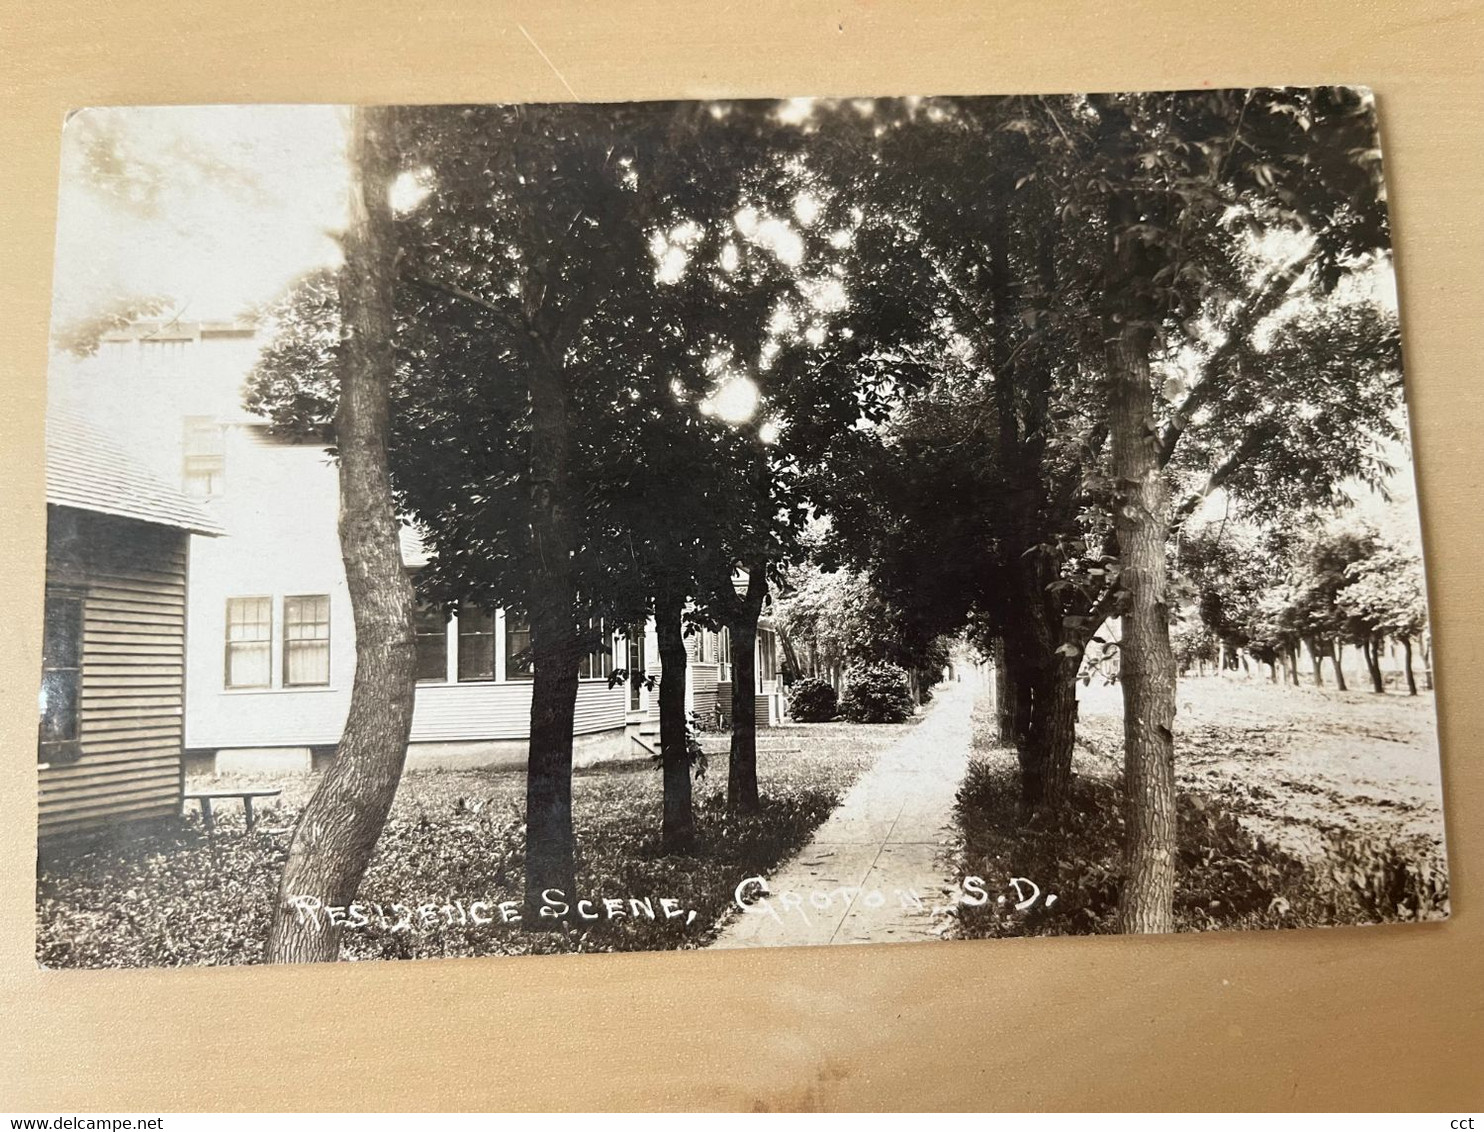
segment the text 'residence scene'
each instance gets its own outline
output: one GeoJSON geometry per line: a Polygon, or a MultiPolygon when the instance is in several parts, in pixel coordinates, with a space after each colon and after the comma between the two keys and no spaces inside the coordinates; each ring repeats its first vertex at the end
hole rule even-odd
{"type": "Polygon", "coordinates": [[[38,735],[37,961],[48,968],[223,964],[1284,928],[1441,919],[1449,910],[1431,651],[1375,100],[1362,88],[1287,88],[1057,96],[346,108],[314,106],[87,108],[65,126],[46,444],[48,540],[38,735]]]}

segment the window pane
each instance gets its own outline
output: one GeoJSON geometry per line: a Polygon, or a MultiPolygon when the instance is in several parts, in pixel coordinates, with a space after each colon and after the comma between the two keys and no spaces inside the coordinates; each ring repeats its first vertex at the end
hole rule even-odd
{"type": "Polygon", "coordinates": [[[227,619],[229,641],[266,641],[271,639],[271,623],[272,617],[271,598],[235,598],[229,600],[227,619]]]}
{"type": "Polygon", "coordinates": [[[444,682],[447,677],[447,631],[448,615],[436,606],[420,605],[415,610],[414,615],[417,667],[417,679],[422,682],[444,682]]]}
{"type": "Polygon", "coordinates": [[[225,683],[228,688],[269,687],[271,678],[272,600],[265,597],[230,598],[227,605],[225,683]]]}
{"type": "Polygon", "coordinates": [[[78,713],[80,702],[81,672],[74,668],[43,672],[40,700],[40,742],[45,743],[72,740],[78,737],[78,713]]]}
{"type": "Polygon", "coordinates": [[[286,644],[284,678],[285,685],[323,685],[329,683],[329,649],[327,641],[288,640],[286,644]]]}
{"type": "Polygon", "coordinates": [[[226,685],[233,688],[248,687],[268,687],[271,678],[270,663],[270,642],[229,643],[227,651],[227,668],[226,685]]]}
{"type": "Polygon", "coordinates": [[[506,613],[506,680],[533,679],[533,665],[530,653],[531,647],[531,636],[528,621],[522,616],[506,613]]]}
{"type": "Polygon", "coordinates": [[[493,680],[495,675],[495,616],[487,611],[472,608],[459,612],[459,644],[458,677],[460,681],[493,680]]]}
{"type": "Polygon", "coordinates": [[[324,596],[285,597],[284,616],[285,636],[292,640],[329,640],[329,597],[324,596]]]}
{"type": "Polygon", "coordinates": [[[76,668],[80,665],[82,628],[82,604],[80,598],[70,597],[50,596],[45,599],[44,614],[43,669],[76,668]]]}
{"type": "Polygon", "coordinates": [[[292,596],[284,598],[284,686],[327,685],[330,679],[329,626],[329,595],[292,596]]]}
{"type": "Polygon", "coordinates": [[[594,649],[583,656],[579,664],[579,679],[596,679],[605,678],[612,669],[612,648],[604,623],[599,620],[589,622],[588,629],[589,639],[596,638],[594,649]]]}
{"type": "Polygon", "coordinates": [[[223,426],[214,419],[207,417],[189,417],[184,423],[183,462],[183,482],[186,493],[198,497],[207,497],[220,494],[223,488],[223,479],[225,446],[223,426]]]}

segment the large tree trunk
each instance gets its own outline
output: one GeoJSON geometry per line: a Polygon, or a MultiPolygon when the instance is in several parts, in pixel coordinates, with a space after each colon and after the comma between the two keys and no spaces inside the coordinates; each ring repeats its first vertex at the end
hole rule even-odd
{"type": "Polygon", "coordinates": [[[662,845],[666,853],[691,853],[696,846],[692,801],[691,767],[687,743],[687,723],[685,709],[685,683],[688,664],[682,622],[684,598],[677,592],[662,586],[655,598],[656,625],[661,671],[658,693],[663,794],[662,845]]]}
{"type": "Polygon", "coordinates": [[[1337,688],[1343,692],[1348,690],[1343,668],[1343,643],[1337,640],[1331,640],[1330,645],[1332,662],[1335,675],[1337,688]]]}
{"type": "Polygon", "coordinates": [[[732,700],[733,714],[729,760],[727,805],[728,811],[747,814],[755,813],[760,809],[756,749],[756,640],[761,612],[767,593],[767,585],[762,564],[754,563],[749,566],[748,587],[731,626],[732,664],[732,700]]]}
{"type": "Polygon", "coordinates": [[[1418,689],[1413,668],[1413,651],[1410,637],[1403,637],[1402,642],[1404,653],[1404,663],[1406,680],[1409,694],[1413,696],[1418,695],[1418,689]]]}
{"type": "Polygon", "coordinates": [[[356,635],[356,665],[348,714],[335,759],[294,825],[266,950],[270,962],[334,961],[339,955],[340,926],[319,909],[344,909],[353,901],[389,813],[403,769],[413,713],[415,669],[412,587],[402,563],[387,463],[388,401],[393,369],[393,284],[396,251],[388,193],[398,169],[387,110],[358,109],[353,116],[349,157],[354,179],[342,277],[342,337],[339,402],[334,423],[339,459],[339,535],[356,635]]]}
{"type": "MultiPolygon", "coordinates": [[[[1105,325],[1109,387],[1110,447],[1116,493],[1115,518],[1125,599],[1120,655],[1120,674],[1124,703],[1126,814],[1125,879],[1118,914],[1119,929],[1127,934],[1173,931],[1176,831],[1173,731],[1175,711],[1175,661],[1170,642],[1166,590],[1166,544],[1168,532],[1168,488],[1162,474],[1154,422],[1149,358],[1153,335],[1151,316],[1136,296],[1113,296],[1114,314],[1105,325]]],[[[1118,196],[1109,218],[1113,238],[1122,237],[1114,279],[1131,289],[1148,283],[1137,262],[1137,243],[1126,232],[1138,219],[1138,211],[1125,196],[1118,196]]]]}
{"type": "Polygon", "coordinates": [[[566,499],[569,445],[568,388],[558,349],[539,342],[527,367],[531,420],[530,472],[531,536],[528,594],[534,676],[532,695],[526,801],[525,927],[554,927],[564,917],[556,914],[575,901],[575,846],[572,819],[573,731],[581,649],[571,557],[574,545],[566,499]]]}

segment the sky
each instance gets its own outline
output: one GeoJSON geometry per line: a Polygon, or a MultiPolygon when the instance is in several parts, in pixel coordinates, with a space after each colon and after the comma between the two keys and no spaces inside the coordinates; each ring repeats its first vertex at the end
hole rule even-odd
{"type": "Polygon", "coordinates": [[[339,262],[339,248],[332,234],[344,225],[347,178],[344,151],[346,113],[329,105],[89,108],[70,117],[63,134],[53,315],[58,326],[129,296],[166,295],[182,318],[192,321],[232,319],[249,307],[272,299],[300,274],[339,262]]]}

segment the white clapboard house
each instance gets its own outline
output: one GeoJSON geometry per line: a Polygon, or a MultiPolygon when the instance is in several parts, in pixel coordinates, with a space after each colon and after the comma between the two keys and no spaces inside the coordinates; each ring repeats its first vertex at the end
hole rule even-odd
{"type": "MultiPolygon", "coordinates": [[[[54,363],[53,398],[61,411],[88,416],[159,477],[171,481],[221,529],[221,537],[192,536],[186,622],[185,745],[193,765],[223,770],[308,770],[333,755],[348,709],[355,663],[354,626],[338,541],[337,468],[320,444],[285,440],[242,406],[242,387],[261,344],[252,325],[144,321],[106,335],[96,357],[54,363]]],[[[418,684],[408,766],[519,766],[526,756],[532,677],[517,661],[529,643],[528,625],[516,614],[471,612],[451,619],[429,608],[418,616],[418,684]]],[[[583,664],[576,707],[575,754],[581,764],[640,755],[657,745],[657,696],[646,687],[608,686],[614,666],[659,672],[653,624],[629,638],[617,633],[583,664]]],[[[703,721],[731,717],[731,685],[724,635],[707,632],[691,636],[686,704],[703,721]]],[[[782,696],[776,636],[766,623],[759,636],[755,718],[765,727],[781,720],[782,696]]],[[[403,530],[403,562],[414,571],[427,562],[414,530],[403,530]]]]}

